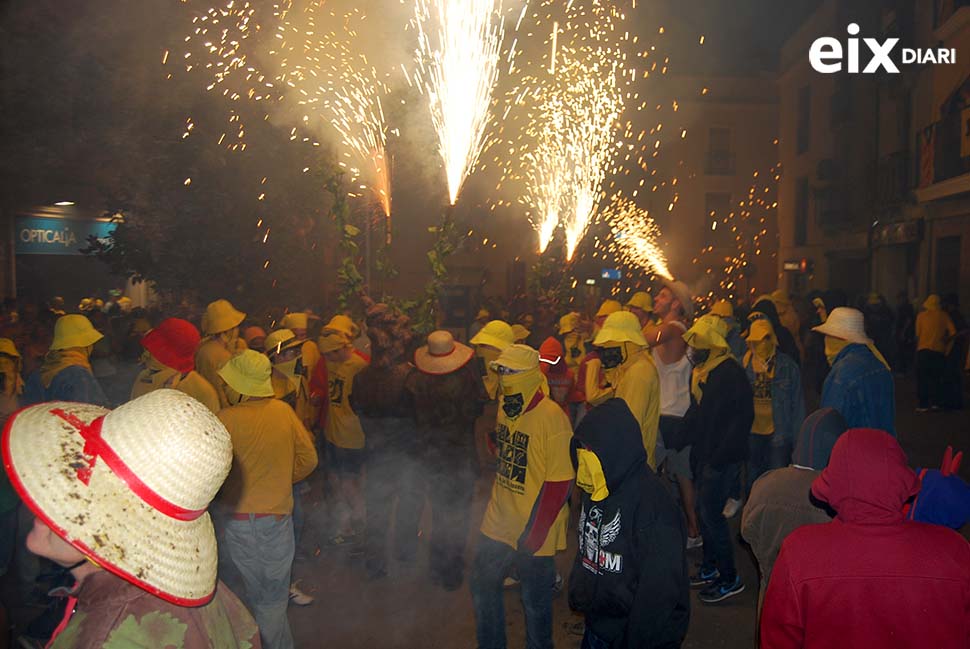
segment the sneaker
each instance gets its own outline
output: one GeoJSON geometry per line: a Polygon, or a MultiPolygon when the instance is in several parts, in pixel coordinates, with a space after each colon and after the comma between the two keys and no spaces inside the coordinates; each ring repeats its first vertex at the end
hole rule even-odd
{"type": "Polygon", "coordinates": [[[690,577],[690,583],[691,587],[696,587],[705,586],[714,582],[720,577],[719,570],[715,568],[711,569],[706,569],[702,566],[698,573],[690,577]]]}
{"type": "Polygon", "coordinates": [[[743,592],[745,587],[739,575],[733,581],[729,582],[718,581],[703,589],[699,594],[699,600],[704,603],[714,603],[719,602],[734,596],[743,592]]]}
{"type": "Polygon", "coordinates": [[[315,601],[315,598],[305,593],[298,587],[299,581],[290,584],[289,595],[289,601],[294,604],[300,606],[307,606],[311,604],[315,601]]]}
{"type": "Polygon", "coordinates": [[[702,536],[698,535],[693,537],[689,536],[687,538],[686,548],[691,549],[698,548],[703,546],[703,540],[702,536]]]}
{"type": "Polygon", "coordinates": [[[738,512],[741,509],[742,501],[734,498],[728,498],[722,511],[723,516],[728,519],[733,518],[738,512]]]}
{"type": "Polygon", "coordinates": [[[557,572],[554,583],[552,589],[552,596],[555,597],[562,593],[564,585],[564,580],[562,575],[557,572]]]}

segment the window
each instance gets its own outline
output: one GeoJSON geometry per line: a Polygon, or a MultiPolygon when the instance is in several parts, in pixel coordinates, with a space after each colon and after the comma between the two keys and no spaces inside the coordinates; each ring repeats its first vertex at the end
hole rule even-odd
{"type": "Polygon", "coordinates": [[[798,91],[797,108],[797,153],[806,153],[809,149],[811,126],[811,90],[809,86],[804,86],[798,91]]]}
{"type": "Polygon", "coordinates": [[[807,232],[809,209],[809,184],[807,176],[796,179],[795,196],[795,211],[794,226],[793,245],[797,247],[807,245],[807,232]]]}
{"type": "Polygon", "coordinates": [[[712,127],[709,131],[709,141],[707,165],[706,171],[707,175],[734,175],[734,157],[731,151],[731,129],[720,127],[712,127]]]}

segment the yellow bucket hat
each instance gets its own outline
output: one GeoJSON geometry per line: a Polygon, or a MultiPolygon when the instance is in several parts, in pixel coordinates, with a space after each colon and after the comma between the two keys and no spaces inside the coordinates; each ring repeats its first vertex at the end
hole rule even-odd
{"type": "Polygon", "coordinates": [[[653,311],[653,300],[649,293],[640,291],[635,293],[626,304],[627,307],[631,307],[638,308],[649,313],[653,311]]]}
{"type": "Polygon", "coordinates": [[[281,326],[286,329],[307,329],[309,319],[307,314],[303,312],[287,313],[281,321],[281,326]]]}
{"type": "Polygon", "coordinates": [[[710,314],[718,316],[722,318],[729,318],[734,316],[734,309],[732,304],[728,301],[724,299],[720,299],[711,307],[710,314]]]}
{"type": "Polygon", "coordinates": [[[769,319],[759,319],[752,322],[749,328],[749,332],[746,340],[750,342],[755,342],[768,338],[775,339],[775,332],[769,319]]]}
{"type": "Polygon", "coordinates": [[[9,356],[17,358],[21,358],[21,356],[12,340],[8,338],[0,338],[0,353],[9,356]]]}
{"type": "Polygon", "coordinates": [[[210,303],[207,307],[202,319],[202,329],[204,335],[213,335],[228,331],[240,325],[246,317],[246,314],[237,310],[228,300],[220,299],[210,303]]]}
{"type": "Polygon", "coordinates": [[[719,317],[708,314],[699,318],[689,330],[683,334],[684,340],[691,346],[697,349],[713,349],[717,348],[728,349],[730,345],[726,342],[727,330],[726,323],[719,317]]]}
{"type": "Polygon", "coordinates": [[[360,328],[356,325],[352,319],[342,314],[338,314],[333,316],[329,322],[324,326],[323,331],[328,332],[332,331],[342,334],[348,342],[352,341],[358,337],[360,333],[360,328]]]}
{"type": "Polygon", "coordinates": [[[503,351],[515,343],[515,335],[511,326],[500,320],[492,320],[485,325],[469,342],[473,345],[486,345],[491,346],[503,351]]]}
{"type": "Polygon", "coordinates": [[[79,314],[70,314],[59,317],[55,324],[53,339],[50,350],[60,350],[78,347],[86,347],[94,344],[103,338],[103,334],[95,329],[87,317],[79,314]]]}
{"type": "Polygon", "coordinates": [[[513,332],[514,340],[519,341],[525,340],[531,333],[526,327],[520,324],[515,324],[511,326],[513,332]]]}
{"type": "Polygon", "coordinates": [[[330,329],[332,330],[324,331],[318,339],[318,346],[321,353],[324,354],[341,349],[350,345],[350,341],[345,334],[339,331],[330,329]]]}
{"type": "Polygon", "coordinates": [[[622,310],[622,306],[617,300],[607,299],[600,306],[595,316],[597,318],[611,315],[622,310]]]}
{"type": "Polygon", "coordinates": [[[559,321],[559,328],[558,330],[560,335],[565,335],[574,331],[578,328],[580,321],[580,313],[572,312],[561,317],[559,321]]]}
{"type": "Polygon", "coordinates": [[[253,350],[245,350],[228,361],[218,373],[232,389],[242,395],[256,397],[271,397],[275,395],[271,380],[272,368],[269,360],[265,355],[253,350]]]}
{"type": "Polygon", "coordinates": [[[611,343],[617,343],[630,342],[640,346],[647,346],[647,342],[642,333],[639,320],[633,313],[625,311],[619,311],[608,316],[602,328],[594,340],[594,345],[601,346],[611,343]]]}
{"type": "Polygon", "coordinates": [[[516,372],[528,371],[539,368],[539,352],[529,346],[520,344],[514,344],[506,348],[497,359],[491,363],[491,369],[496,370],[501,367],[516,372]]]}

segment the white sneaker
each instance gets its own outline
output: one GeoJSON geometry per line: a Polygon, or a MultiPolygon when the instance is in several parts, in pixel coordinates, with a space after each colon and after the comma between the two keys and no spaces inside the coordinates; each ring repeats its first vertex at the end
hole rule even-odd
{"type": "Polygon", "coordinates": [[[299,581],[298,581],[291,584],[289,591],[289,601],[294,604],[300,606],[307,606],[311,604],[315,601],[315,598],[305,593],[298,587],[299,581]]]}
{"type": "Polygon", "coordinates": [[[693,537],[688,536],[686,546],[687,549],[691,549],[696,548],[703,546],[703,540],[702,536],[698,535],[693,537]]]}
{"type": "Polygon", "coordinates": [[[741,508],[742,502],[740,499],[728,498],[722,511],[723,516],[729,519],[735,516],[741,508]]]}

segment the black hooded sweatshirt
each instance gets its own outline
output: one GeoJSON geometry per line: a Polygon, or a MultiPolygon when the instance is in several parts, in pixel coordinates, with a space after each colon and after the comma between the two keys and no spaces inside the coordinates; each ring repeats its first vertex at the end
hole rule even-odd
{"type": "Polygon", "coordinates": [[[614,398],[595,408],[585,417],[575,433],[572,445],[574,465],[577,447],[594,452],[601,463],[609,493],[605,499],[594,503],[590,494],[580,490],[582,508],[578,526],[579,547],[569,581],[569,605],[585,615],[587,627],[613,649],[672,649],[680,647],[688,628],[690,605],[688,576],[685,550],[686,534],[678,505],[647,464],[638,423],[623,400],[614,398]]]}

